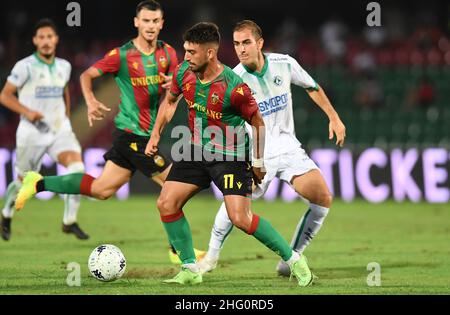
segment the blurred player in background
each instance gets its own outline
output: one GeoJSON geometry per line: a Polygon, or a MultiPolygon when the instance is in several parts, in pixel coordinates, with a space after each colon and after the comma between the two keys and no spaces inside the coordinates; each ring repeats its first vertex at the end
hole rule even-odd
{"type": "MultiPolygon", "coordinates": [[[[264,195],[272,180],[277,177],[291,185],[298,194],[309,202],[309,208],[298,224],[290,246],[299,254],[303,256],[304,250],[320,229],[332,203],[332,196],[321,173],[316,165],[307,155],[295,135],[291,89],[292,84],[305,88],[312,99],[325,113],[329,120],[329,140],[336,134],[336,145],[343,146],[345,137],[345,127],[322,89],[300,65],[294,59],[287,55],[262,52],[264,42],[261,29],[254,21],[244,20],[235,26],[233,34],[234,48],[241,63],[233,69],[250,88],[254,97],[257,101],[266,126],[266,139],[264,161],[267,173],[261,184],[257,185],[252,194],[252,198],[256,199],[264,195]]],[[[199,264],[202,273],[213,270],[216,266],[223,243],[233,227],[223,203],[216,217],[207,254],[199,264]]],[[[278,273],[285,276],[290,276],[290,269],[283,260],[277,266],[278,273]]]]}
{"type": "MultiPolygon", "coordinates": [[[[11,235],[11,222],[14,212],[14,201],[21,186],[23,177],[27,171],[40,171],[44,154],[48,153],[52,159],[67,168],[68,173],[79,173],[84,172],[84,166],[81,155],[81,148],[72,129],[70,121],[70,98],[68,86],[72,67],[68,61],[55,57],[57,45],[59,40],[55,24],[50,19],[42,19],[36,25],[33,40],[36,50],[34,54],[17,62],[12,71],[1,93],[0,100],[4,106],[21,115],[21,119],[16,134],[16,158],[15,169],[19,179],[10,183],[7,190],[5,204],[2,211],[1,232],[3,240],[9,240],[11,235]],[[18,92],[18,98],[14,95],[18,92]]],[[[90,237],[77,225],[77,214],[80,204],[80,195],[64,195],[65,204],[62,231],[66,233],[73,233],[79,239],[86,239],[90,237]]]]}
{"type": "Polygon", "coordinates": [[[222,64],[217,58],[220,41],[218,27],[212,23],[198,23],[184,33],[185,61],[178,66],[174,74],[169,97],[162,104],[146,152],[152,155],[157,154],[159,141],[162,130],[168,122],[167,117],[172,116],[180,99],[184,97],[189,107],[189,126],[191,133],[191,141],[184,149],[189,153],[180,161],[175,162],[163,186],[158,202],[162,222],[170,242],[176,249],[182,261],[181,271],[172,279],[165,280],[164,283],[189,284],[197,284],[202,282],[202,276],[198,267],[192,244],[192,234],[182,209],[188,200],[202,189],[208,188],[212,180],[223,193],[228,214],[233,224],[262,243],[281,257],[289,265],[292,275],[296,277],[300,286],[307,286],[314,280],[311,271],[301,267],[304,263],[298,253],[294,252],[280,234],[268,222],[251,211],[251,201],[252,179],[259,184],[264,176],[263,163],[264,123],[261,114],[248,86],[228,67],[222,64]],[[248,163],[251,145],[245,127],[245,121],[255,128],[254,137],[254,151],[253,167],[248,163]],[[230,129],[237,131],[229,134],[230,129]],[[211,127],[216,131],[211,133],[211,127]]]}
{"type": "MultiPolygon", "coordinates": [[[[163,10],[158,2],[151,0],[142,2],[137,5],[134,23],[138,31],[138,36],[121,47],[113,49],[81,75],[80,80],[83,93],[88,109],[88,119],[90,127],[96,120],[102,120],[110,109],[97,100],[93,92],[92,81],[97,78],[107,73],[113,74],[121,94],[121,101],[119,107],[119,112],[115,118],[116,129],[112,148],[104,156],[106,163],[100,176],[96,178],[81,172],[71,175],[63,176],[43,177],[36,173],[28,173],[24,181],[24,185],[17,198],[16,207],[21,210],[25,202],[37,192],[48,191],[71,194],[81,194],[103,200],[110,198],[118,190],[131,179],[137,169],[159,185],[163,184],[170,169],[171,160],[159,152],[153,157],[145,155],[144,151],[155,123],[160,101],[165,97],[166,90],[171,84],[171,77],[178,62],[175,50],[169,44],[157,39],[164,23],[163,10]]],[[[196,251],[200,258],[205,254],[201,251],[196,251]]],[[[177,259],[176,254],[172,252],[171,259],[177,259]]]]}

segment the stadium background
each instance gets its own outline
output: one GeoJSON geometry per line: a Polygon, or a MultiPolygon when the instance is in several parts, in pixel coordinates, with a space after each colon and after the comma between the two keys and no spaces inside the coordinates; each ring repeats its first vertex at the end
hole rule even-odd
{"type": "MultiPolygon", "coordinates": [[[[242,1],[161,1],[165,9],[166,24],[159,37],[176,47],[180,60],[183,56],[181,34],[187,27],[198,21],[207,20],[217,22],[223,35],[219,59],[232,67],[238,63],[233,50],[231,30],[235,22],[244,18],[254,19],[264,30],[265,50],[291,54],[322,85],[347,127],[347,138],[345,150],[338,150],[327,138],[328,130],[326,117],[301,89],[294,87],[293,94],[297,136],[322,169],[335,195],[349,202],[359,196],[372,202],[380,202],[387,199],[436,202],[450,201],[449,181],[450,163],[450,7],[447,1],[378,1],[381,6],[382,27],[367,27],[366,22],[368,1],[345,1],[345,5],[339,2],[313,1],[281,2],[248,0],[242,1]]],[[[121,45],[135,35],[132,19],[137,1],[97,1],[77,1],[81,6],[81,27],[68,27],[66,23],[68,1],[26,2],[2,2],[0,13],[0,82],[2,86],[16,61],[32,53],[31,31],[37,19],[47,16],[53,18],[59,27],[60,37],[58,56],[69,60],[73,67],[71,85],[73,125],[83,147],[88,170],[95,175],[99,172],[102,162],[101,153],[110,146],[113,114],[103,123],[88,129],[85,117],[85,108],[78,81],[79,74],[112,48],[121,45]]],[[[0,198],[13,175],[12,167],[15,133],[19,117],[0,106],[0,198]]],[[[95,82],[96,92],[100,99],[117,110],[118,95],[113,78],[107,77],[95,82]]],[[[131,192],[142,193],[158,191],[157,187],[139,174],[119,195],[124,198],[131,192]]],[[[271,200],[278,196],[291,201],[295,196],[289,188],[276,182],[265,199],[271,200]]],[[[185,123],[184,109],[181,105],[171,126],[185,123]]],[[[163,145],[166,151],[170,150],[170,128],[165,134],[163,145]]],[[[44,172],[53,173],[56,167],[48,162],[44,172]]]]}

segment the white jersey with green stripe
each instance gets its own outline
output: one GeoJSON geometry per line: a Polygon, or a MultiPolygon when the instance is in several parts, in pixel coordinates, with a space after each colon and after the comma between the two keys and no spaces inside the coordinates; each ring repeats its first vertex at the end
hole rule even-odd
{"type": "Polygon", "coordinates": [[[46,64],[36,53],[17,62],[7,80],[10,83],[17,87],[19,102],[30,109],[39,112],[44,116],[43,121],[50,129],[47,134],[39,133],[36,127],[24,117],[22,115],[17,132],[17,146],[34,145],[44,145],[48,144],[48,138],[55,134],[72,130],[69,119],[66,115],[66,108],[64,98],[64,90],[70,79],[71,67],[70,63],[63,59],[55,58],[53,64],[46,64]]]}
{"type": "Polygon", "coordinates": [[[241,64],[238,65],[232,70],[239,75],[250,88],[265,122],[266,131],[265,152],[264,156],[267,158],[273,157],[293,150],[301,146],[300,141],[296,138],[294,124],[291,84],[294,84],[309,90],[311,89],[318,90],[318,85],[304,69],[299,64],[295,59],[287,55],[272,53],[264,54],[265,61],[264,66],[261,72],[253,71],[241,64]]]}

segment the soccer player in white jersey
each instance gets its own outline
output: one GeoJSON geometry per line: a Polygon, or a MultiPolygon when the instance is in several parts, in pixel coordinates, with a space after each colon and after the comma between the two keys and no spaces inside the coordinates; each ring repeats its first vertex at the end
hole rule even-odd
{"type": "MultiPolygon", "coordinates": [[[[267,172],[262,184],[256,186],[251,197],[255,200],[264,194],[272,180],[276,177],[290,184],[300,196],[309,201],[309,208],[298,224],[290,246],[301,255],[307,246],[320,229],[332,203],[332,196],[320,171],[317,166],[307,155],[295,135],[291,89],[292,84],[305,88],[310,97],[325,113],[329,120],[329,137],[330,141],[336,134],[336,145],[343,147],[345,136],[345,127],[323,90],[299,64],[296,60],[287,55],[262,52],[264,42],[261,29],[254,21],[244,20],[236,24],[233,33],[234,48],[241,63],[233,69],[252,90],[253,96],[257,101],[266,126],[266,134],[264,162],[267,172]]],[[[229,219],[223,203],[216,217],[210,240],[208,252],[205,257],[199,264],[202,273],[210,271],[216,267],[220,251],[226,238],[231,231],[233,225],[229,219]]],[[[281,260],[276,269],[280,275],[289,276],[290,272],[289,267],[281,260]]],[[[309,268],[306,264],[304,268],[309,268]]]]}
{"type": "MultiPolygon", "coordinates": [[[[73,132],[69,118],[70,112],[70,98],[68,84],[70,79],[71,67],[69,62],[55,56],[57,44],[59,40],[55,24],[50,19],[42,19],[36,24],[33,43],[36,47],[36,52],[16,63],[0,95],[0,101],[4,106],[21,115],[20,122],[16,134],[16,158],[15,169],[18,176],[18,180],[11,182],[7,190],[5,204],[2,210],[1,235],[4,240],[9,240],[11,235],[11,222],[14,212],[14,202],[25,173],[29,171],[40,171],[43,155],[47,152],[52,159],[67,168],[69,173],[77,173],[85,171],[81,156],[81,148],[73,132]]],[[[64,233],[73,233],[79,239],[86,239],[90,237],[77,225],[77,214],[80,203],[80,195],[64,195],[65,206],[62,229],[64,233]]]]}

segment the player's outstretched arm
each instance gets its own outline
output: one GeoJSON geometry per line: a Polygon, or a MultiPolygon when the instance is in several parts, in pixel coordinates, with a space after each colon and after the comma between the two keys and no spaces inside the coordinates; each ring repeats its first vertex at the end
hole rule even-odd
{"type": "Polygon", "coordinates": [[[338,114],[335,110],[325,93],[323,89],[319,85],[317,91],[307,91],[312,100],[325,112],[329,119],[329,140],[333,139],[335,133],[336,135],[336,145],[343,147],[346,135],[346,129],[338,114]]]}
{"type": "Polygon", "coordinates": [[[16,96],[17,87],[9,82],[6,83],[0,94],[0,103],[4,105],[7,108],[14,112],[24,116],[31,122],[35,122],[44,118],[40,112],[34,111],[21,104],[16,96]]]}
{"type": "Polygon", "coordinates": [[[167,124],[172,119],[177,107],[178,103],[182,96],[183,95],[176,96],[169,92],[168,92],[160,105],[155,123],[152,132],[151,137],[146,147],[145,154],[150,155],[156,154],[158,150],[158,146],[162,132],[167,124]]]}
{"type": "Polygon", "coordinates": [[[92,82],[94,79],[100,77],[101,75],[97,68],[90,67],[81,74],[80,79],[80,83],[83,95],[85,99],[88,109],[87,115],[90,128],[93,124],[93,121],[98,120],[102,120],[105,116],[105,112],[109,112],[111,109],[100,102],[96,99],[94,93],[93,94],[92,82]]]}

